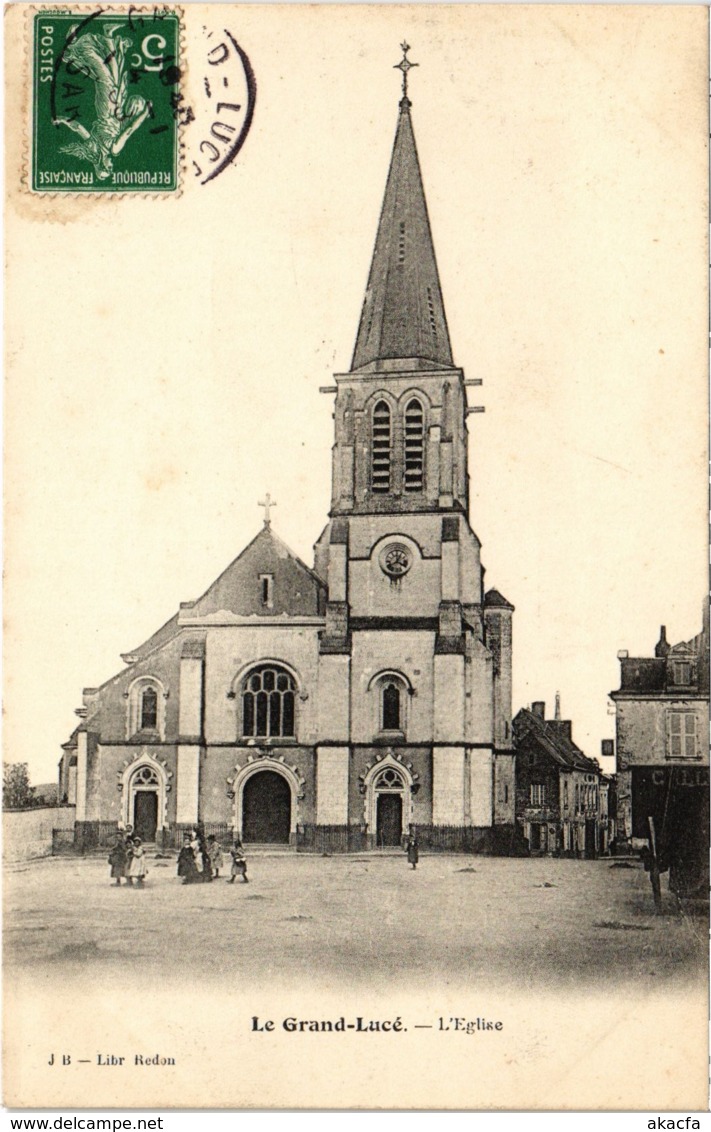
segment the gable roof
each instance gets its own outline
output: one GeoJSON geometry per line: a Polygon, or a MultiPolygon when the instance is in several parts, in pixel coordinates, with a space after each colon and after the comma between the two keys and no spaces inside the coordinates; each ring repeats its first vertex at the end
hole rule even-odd
{"type": "Polygon", "coordinates": [[[224,610],[240,616],[320,616],[323,612],[326,588],[322,580],[266,525],[196,602],[190,604],[190,617],[204,616],[224,610]],[[271,607],[262,602],[260,578],[264,574],[273,578],[271,607]]]}
{"type": "MultiPolygon", "coordinates": [[[[271,529],[264,527],[196,601],[182,603],[181,608],[189,609],[192,618],[224,610],[242,616],[319,615],[323,612],[326,588],[325,584],[271,529]],[[274,579],[272,608],[267,608],[262,604],[259,585],[259,574],[270,574],[274,579]]],[[[170,640],[180,631],[178,612],[150,637],[136,648],[121,655],[126,663],[139,661],[170,640]]]]}
{"type": "Polygon", "coordinates": [[[585,755],[567,734],[567,728],[559,725],[565,721],[544,720],[528,709],[520,709],[513,721],[514,744],[517,748],[525,738],[534,740],[562,769],[577,770],[599,774],[600,768],[597,762],[585,755]]]}

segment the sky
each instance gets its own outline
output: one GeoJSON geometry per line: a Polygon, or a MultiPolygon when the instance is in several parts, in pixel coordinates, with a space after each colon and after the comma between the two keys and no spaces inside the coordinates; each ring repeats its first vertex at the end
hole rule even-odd
{"type": "MultiPolygon", "coordinates": [[[[329,509],[332,399],[317,392],[350,364],[397,118],[399,42],[411,43],[413,119],[455,362],[484,383],[474,399],[487,411],[470,419],[471,523],[482,542],[487,581],[514,603],[514,709],[559,694],[576,741],[593,757],[615,730],[607,695],[619,682],[618,649],[649,656],[663,622],[673,643],[698,633],[706,578],[706,10],[701,8],[421,7],[245,7],[231,14],[234,34],[250,58],[259,85],[254,123],[236,162],[205,187],[189,175],[198,135],[186,131],[185,187],[179,199],[32,199],[20,185],[22,130],[8,129],[5,498],[5,760],[28,762],[33,782],[54,781],[61,746],[75,725],[82,687],[98,685],[122,668],[119,658],[205,589],[260,529],[264,491],[277,500],[272,527],[308,563],[329,509]]],[[[200,100],[204,48],[196,21],[186,32],[187,99],[200,100]]]]}

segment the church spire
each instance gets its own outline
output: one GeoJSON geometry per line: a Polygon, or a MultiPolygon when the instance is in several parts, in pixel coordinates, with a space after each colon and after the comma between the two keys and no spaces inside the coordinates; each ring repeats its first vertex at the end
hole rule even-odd
{"type": "Polygon", "coordinates": [[[452,355],[410,112],[411,103],[407,95],[407,72],[416,65],[406,57],[410,47],[403,43],[403,60],[395,66],[403,72],[403,96],[400,101],[398,123],[373,256],[351,370],[407,369],[412,370],[429,370],[453,366],[452,355]]]}

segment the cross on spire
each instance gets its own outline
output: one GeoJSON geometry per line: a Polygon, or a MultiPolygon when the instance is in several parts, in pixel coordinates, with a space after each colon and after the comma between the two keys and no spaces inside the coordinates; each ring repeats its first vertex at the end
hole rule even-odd
{"type": "Polygon", "coordinates": [[[410,69],[420,65],[410,61],[407,56],[410,47],[405,40],[400,46],[403,52],[403,58],[399,63],[394,65],[394,69],[400,69],[402,73],[402,92],[403,100],[408,101],[408,73],[410,69]]]}
{"type": "Polygon", "coordinates": [[[269,492],[267,492],[263,501],[258,501],[258,506],[263,507],[265,511],[264,520],[264,529],[270,529],[270,509],[277,505],[276,501],[272,500],[269,492]]]}

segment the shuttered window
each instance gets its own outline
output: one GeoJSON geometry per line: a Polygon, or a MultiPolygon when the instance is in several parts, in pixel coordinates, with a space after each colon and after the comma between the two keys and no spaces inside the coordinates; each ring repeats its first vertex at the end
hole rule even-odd
{"type": "Polygon", "coordinates": [[[696,715],[690,711],[669,711],[668,716],[668,734],[667,757],[673,759],[691,759],[697,757],[697,744],[696,715]]]}

